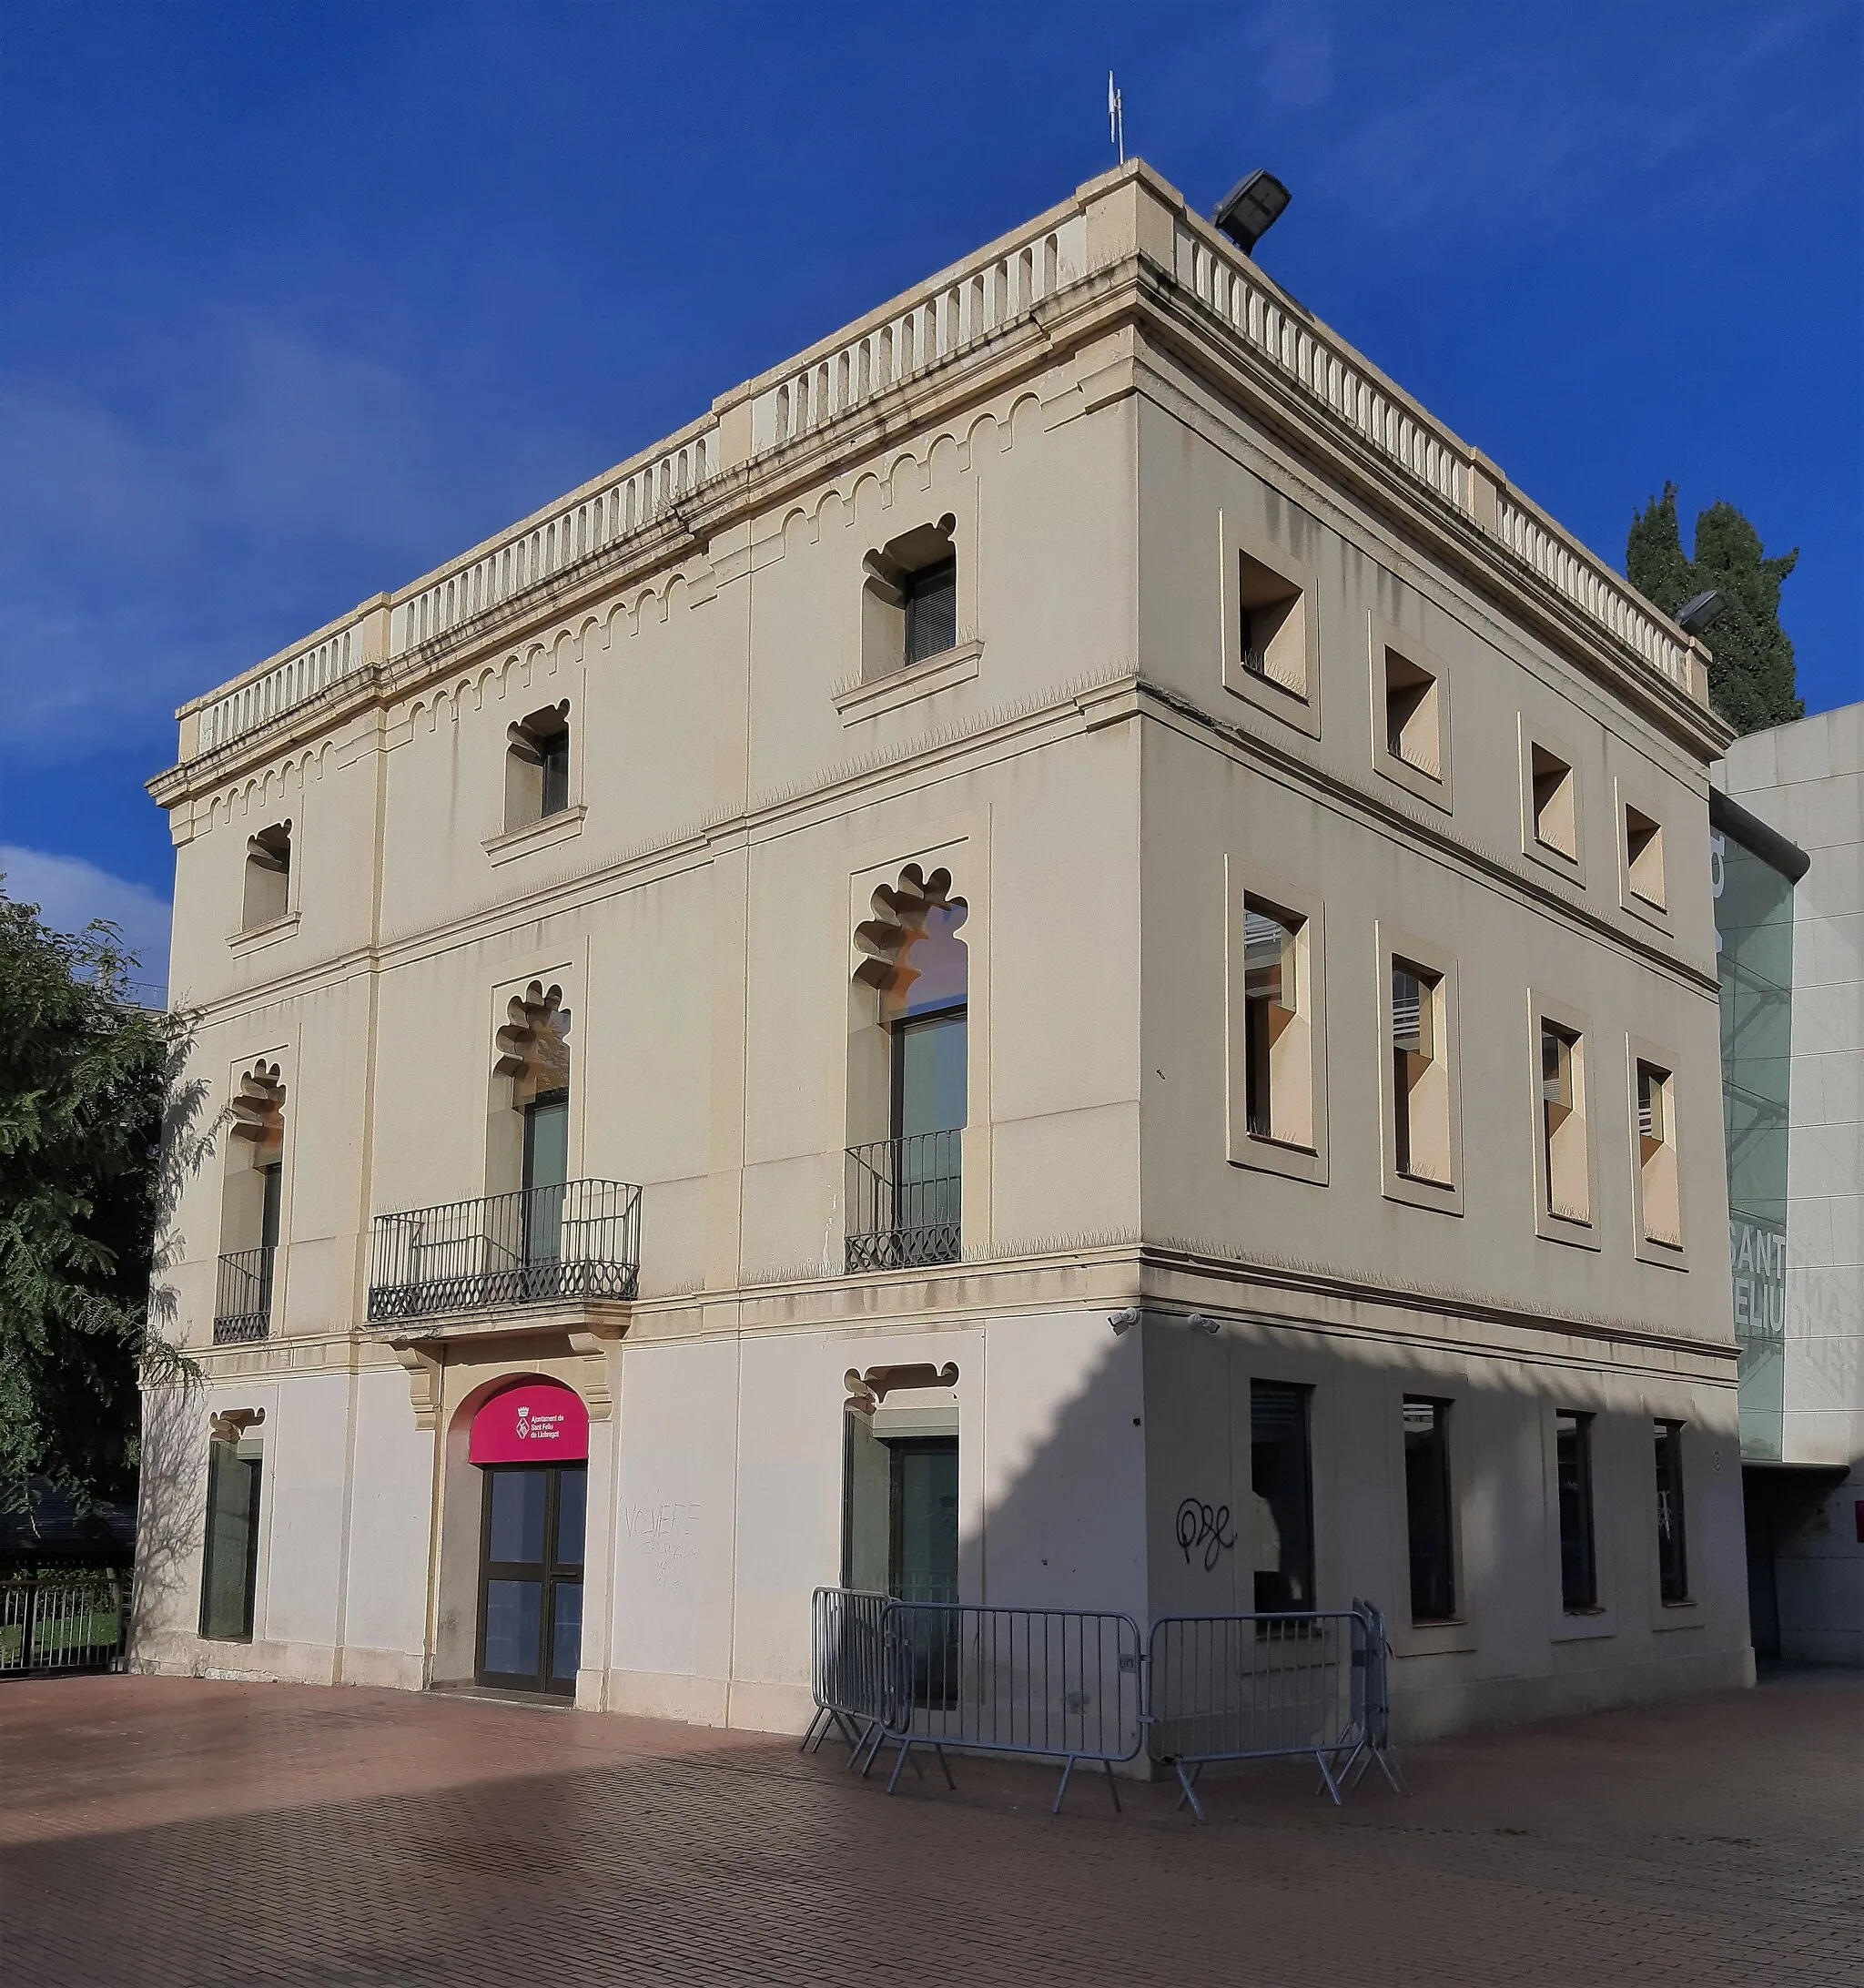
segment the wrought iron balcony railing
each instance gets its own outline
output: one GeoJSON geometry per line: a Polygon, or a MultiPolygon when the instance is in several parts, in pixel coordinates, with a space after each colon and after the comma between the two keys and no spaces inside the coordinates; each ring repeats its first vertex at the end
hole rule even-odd
{"type": "Polygon", "coordinates": [[[267,1244],[248,1250],[223,1254],[218,1259],[213,1334],[215,1344],[247,1343],[265,1339],[268,1334],[272,1294],[275,1246],[267,1244]]]}
{"type": "Polygon", "coordinates": [[[371,1324],[447,1314],[591,1298],[633,1299],[638,1278],[641,1190],[629,1184],[599,1180],[580,1180],[427,1209],[380,1214],[374,1218],[369,1314],[371,1324]]]}
{"type": "Polygon", "coordinates": [[[848,1273],[922,1266],[959,1261],[961,1254],[961,1131],[954,1130],[917,1134],[866,1144],[846,1150],[846,1217],[845,1267],[848,1273]]]}

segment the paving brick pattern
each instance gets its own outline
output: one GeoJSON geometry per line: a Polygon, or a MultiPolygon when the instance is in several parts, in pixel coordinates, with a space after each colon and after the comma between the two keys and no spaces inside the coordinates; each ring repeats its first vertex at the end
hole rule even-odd
{"type": "Polygon", "coordinates": [[[1286,1763],[1204,1780],[1211,1826],[1190,1827],[1163,1785],[1130,1788],[1120,1817],[1092,1776],[1078,1780],[1060,1820],[1048,1816],[1053,1775],[1015,1763],[957,1761],[956,1796],[934,1771],[895,1796],[772,1740],[434,1696],[124,1677],[0,1684],[0,1983],[36,1988],[522,1988],[522,1984],[997,1983],[1504,1984],[1845,1984],[1864,1982],[1864,1679],[1827,1672],[1666,1708],[1606,1713],[1410,1750],[1408,1800],[1367,1781],[1341,1811],[1313,1799],[1310,1773],[1286,1763]]]}

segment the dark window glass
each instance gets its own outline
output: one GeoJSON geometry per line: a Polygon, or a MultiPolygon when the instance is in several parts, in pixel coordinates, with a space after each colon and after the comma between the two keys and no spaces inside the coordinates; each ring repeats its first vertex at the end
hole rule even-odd
{"type": "Polygon", "coordinates": [[[580,1566],[583,1563],[586,1515],[587,1470],[565,1470],[559,1473],[554,1557],[560,1566],[580,1566]]]}
{"type": "Polygon", "coordinates": [[[967,1010],[960,1007],[897,1022],[893,1027],[895,1088],[895,1135],[902,1138],[963,1128],[967,1118],[967,1010]]]}
{"type": "Polygon", "coordinates": [[[554,1617],[552,1647],[551,1677],[572,1688],[580,1661],[583,1588],[581,1581],[562,1581],[554,1586],[554,1617]]]}
{"type": "Polygon", "coordinates": [[[1276,1135],[1272,1101],[1271,1053],[1276,1035],[1293,1012],[1296,999],[1292,969],[1292,928],[1274,916],[1246,903],[1244,913],[1245,1086],[1247,1131],[1251,1137],[1269,1139],[1276,1135]]]}
{"type": "Polygon", "coordinates": [[[957,1438],[930,1437],[890,1443],[891,1591],[902,1600],[948,1603],[957,1599],[957,1438]]]}
{"type": "Polygon", "coordinates": [[[1556,1468],[1560,1536],[1563,1608],[1570,1612],[1594,1609],[1597,1601],[1590,1442],[1592,1416],[1561,1411],[1556,1417],[1556,1468]]]}
{"type": "Polygon", "coordinates": [[[1447,1435],[1448,1402],[1407,1397],[1403,1405],[1412,1613],[1415,1622],[1451,1619],[1455,1614],[1453,1512],[1447,1435]]]}
{"type": "Polygon", "coordinates": [[[906,586],[906,662],[910,664],[937,654],[956,645],[956,560],[949,560],[908,576],[906,586]]]}
{"type": "Polygon", "coordinates": [[[568,1096],[563,1090],[542,1094],[524,1109],[523,1184],[529,1197],[525,1204],[525,1261],[533,1263],[554,1263],[561,1256],[564,1187],[567,1176],[568,1096]]]}
{"type": "Polygon", "coordinates": [[[1687,1601],[1689,1594],[1686,1545],[1682,1447],[1683,1424],[1658,1420],[1654,1425],[1657,1506],[1660,1593],[1665,1603],[1687,1601]]]}
{"type": "Polygon", "coordinates": [[[1314,1589],[1309,1425],[1310,1388],[1259,1380],[1251,1384],[1253,1608],[1258,1612],[1314,1609],[1314,1589]]]}
{"type": "Polygon", "coordinates": [[[281,1162],[274,1162],[262,1168],[263,1182],[260,1245],[266,1248],[275,1247],[279,1239],[282,1170],[281,1162]]]}
{"type": "Polygon", "coordinates": [[[488,1557],[497,1562],[541,1564],[544,1558],[546,1473],[537,1468],[494,1469],[491,1474],[488,1557]]]}
{"type": "Polygon", "coordinates": [[[542,1581],[492,1578],[485,1583],[484,1609],[484,1668],[487,1672],[529,1679],[537,1669],[542,1589],[542,1581]]]}
{"type": "Polygon", "coordinates": [[[208,1497],[200,1624],[201,1636],[222,1639],[248,1639],[253,1633],[261,1472],[259,1457],[240,1458],[233,1443],[216,1440],[209,1444],[208,1497]]]}
{"type": "Polygon", "coordinates": [[[541,816],[547,816],[564,810],[569,806],[569,731],[566,725],[541,742],[541,816]]]}

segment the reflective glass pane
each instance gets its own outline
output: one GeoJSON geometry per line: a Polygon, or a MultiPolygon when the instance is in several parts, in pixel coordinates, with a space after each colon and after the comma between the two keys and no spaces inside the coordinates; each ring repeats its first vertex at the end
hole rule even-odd
{"type": "Polygon", "coordinates": [[[586,1468],[564,1468],[559,1472],[556,1537],[554,1557],[557,1564],[575,1566],[583,1563],[587,1480],[586,1468]]]}
{"type": "Polygon", "coordinates": [[[488,1673],[535,1678],[540,1668],[540,1633],[542,1618],[542,1583],[537,1581],[493,1579],[486,1582],[484,1668],[488,1673]]]}
{"type": "Polygon", "coordinates": [[[956,1438],[897,1443],[892,1446],[893,1592],[903,1600],[947,1603],[957,1601],[958,1524],[957,1445],[956,1438]]]}
{"type": "Polygon", "coordinates": [[[1269,1381],[1251,1383],[1251,1507],[1254,1607],[1260,1613],[1314,1608],[1309,1450],[1309,1389],[1269,1381]]]}
{"type": "Polygon", "coordinates": [[[897,1137],[962,1128],[966,1124],[967,1029],[965,1009],[960,1009],[897,1025],[897,1137]]]}
{"type": "Polygon", "coordinates": [[[540,1469],[500,1468],[491,1471],[491,1505],[487,1557],[493,1561],[542,1563],[544,1531],[545,1473],[540,1469]]]}
{"type": "Polygon", "coordinates": [[[579,1667],[582,1608],[582,1584],[579,1581],[559,1581],[554,1588],[553,1633],[551,1675],[554,1680],[572,1680],[579,1667]]]}

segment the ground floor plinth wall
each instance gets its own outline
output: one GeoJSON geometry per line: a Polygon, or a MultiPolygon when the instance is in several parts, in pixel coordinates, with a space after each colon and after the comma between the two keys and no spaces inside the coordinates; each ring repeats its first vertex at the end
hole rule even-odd
{"type": "Polygon", "coordinates": [[[1400,1332],[1345,1297],[1277,1316],[1215,1280],[1178,1275],[1160,1295],[854,1324],[795,1293],[781,1324],[708,1332],[697,1306],[671,1322],[645,1307],[619,1339],[490,1333],[393,1349],[359,1341],[248,1348],[198,1386],[149,1396],[135,1664],[160,1672],[429,1688],[481,1682],[490,1503],[471,1433],[484,1405],[521,1382],[572,1389],[588,1419],[573,1496],[587,1501],[560,1638],[580,1634],[578,1707],[769,1730],[800,1730],[810,1718],[809,1600],[817,1585],[889,1583],[913,1598],[1127,1612],[1143,1630],[1162,1616],[1376,1605],[1392,1634],[1394,1726],[1402,1738],[1751,1680],[1732,1358],[1521,1327],[1499,1348],[1495,1325],[1444,1315],[1400,1332]],[[249,1635],[202,1616],[203,1579],[230,1593],[245,1569],[249,1635]]]}

